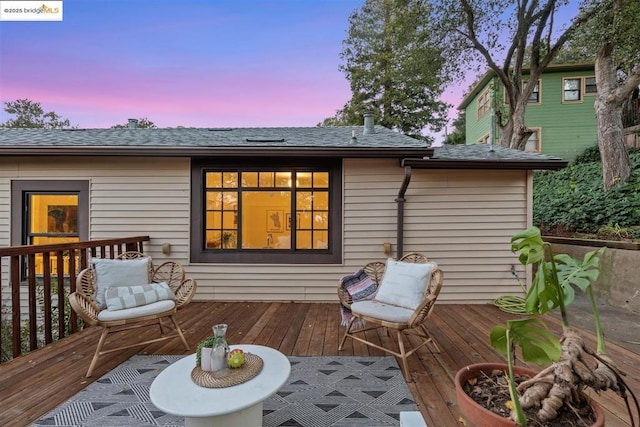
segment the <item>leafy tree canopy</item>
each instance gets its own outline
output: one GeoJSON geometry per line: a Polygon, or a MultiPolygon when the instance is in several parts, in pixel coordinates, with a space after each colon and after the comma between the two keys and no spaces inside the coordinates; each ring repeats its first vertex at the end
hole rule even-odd
{"type": "Polygon", "coordinates": [[[491,69],[504,87],[509,108],[504,118],[500,111],[496,112],[496,124],[500,130],[500,145],[523,150],[532,131],[525,126],[524,117],[527,101],[544,69],[551,63],[567,41],[571,38],[577,27],[588,20],[596,12],[584,9],[565,28],[558,28],[555,23],[555,16],[568,2],[564,0],[524,0],[516,2],[509,0],[431,0],[435,8],[434,19],[441,25],[439,32],[447,36],[445,44],[450,51],[449,56],[457,59],[456,64],[461,68],[491,69]],[[528,69],[527,82],[522,77],[524,68],[528,69]]]}
{"type": "Polygon", "coordinates": [[[320,125],[362,125],[364,112],[373,112],[376,123],[420,139],[430,139],[422,134],[426,128],[436,131],[440,131],[446,122],[447,104],[438,100],[450,78],[447,69],[449,62],[444,58],[441,36],[431,24],[431,2],[427,0],[365,0],[365,4],[350,15],[348,35],[344,41],[341,56],[343,63],[340,67],[350,82],[352,97],[334,116],[324,120],[320,125]]]}
{"type": "MultiPolygon", "coordinates": [[[[145,117],[138,119],[136,128],[156,128],[157,126],[152,121],[145,117]]],[[[117,124],[110,127],[113,129],[117,129],[128,128],[128,122],[124,124],[117,124]]]]}
{"type": "Polygon", "coordinates": [[[447,135],[444,142],[449,145],[466,144],[466,115],[464,110],[459,110],[457,118],[453,122],[453,132],[447,135]]]}
{"type": "Polygon", "coordinates": [[[4,102],[5,107],[4,111],[15,116],[0,125],[0,127],[9,128],[33,128],[56,129],[69,128],[71,127],[69,119],[64,119],[59,115],[52,111],[45,113],[39,102],[35,102],[27,99],[17,99],[19,100],[4,102]]]}

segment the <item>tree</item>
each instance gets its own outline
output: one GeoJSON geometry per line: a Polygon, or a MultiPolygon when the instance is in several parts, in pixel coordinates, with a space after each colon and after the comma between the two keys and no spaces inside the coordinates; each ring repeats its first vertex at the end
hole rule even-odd
{"type": "Polygon", "coordinates": [[[640,32],[637,27],[640,20],[640,3],[636,0],[587,0],[583,7],[596,11],[593,18],[582,26],[576,35],[580,45],[590,47],[592,52],[596,52],[595,69],[597,92],[595,107],[597,118],[598,141],[603,167],[603,183],[605,191],[631,178],[631,169],[629,156],[624,139],[622,117],[623,107],[634,91],[637,91],[640,84],[640,32]]]}
{"type": "Polygon", "coordinates": [[[39,102],[35,102],[27,99],[17,99],[19,100],[5,102],[5,112],[17,116],[13,119],[9,119],[0,125],[0,127],[9,128],[32,128],[59,129],[71,127],[69,119],[64,119],[53,111],[45,113],[39,102]]]}
{"type": "Polygon", "coordinates": [[[466,115],[465,110],[459,110],[457,118],[452,122],[454,129],[452,133],[447,135],[444,142],[445,144],[452,145],[465,144],[466,140],[466,115]]]}
{"type": "MultiPolygon", "coordinates": [[[[143,118],[137,119],[137,123],[136,127],[139,128],[156,128],[157,126],[152,121],[145,117],[143,118]]],[[[119,124],[111,126],[112,129],[116,129],[129,128],[128,123],[124,123],[126,124],[119,124]]]]}
{"type": "Polygon", "coordinates": [[[588,20],[596,11],[592,9],[584,10],[565,28],[557,32],[554,26],[555,15],[561,7],[567,4],[567,0],[521,0],[517,2],[509,0],[438,0],[435,19],[442,25],[440,31],[449,35],[447,42],[452,52],[450,56],[459,58],[458,64],[462,67],[485,62],[504,87],[508,109],[505,118],[501,111],[496,111],[495,118],[500,134],[499,145],[523,150],[532,131],[525,126],[524,117],[527,101],[544,70],[553,60],[578,27],[588,20]],[[528,74],[527,80],[523,81],[522,74],[526,66],[528,74]],[[529,61],[525,61],[528,55],[529,61]]]}
{"type": "Polygon", "coordinates": [[[323,121],[322,125],[360,125],[364,112],[372,112],[376,122],[384,126],[421,139],[431,139],[422,134],[425,127],[439,132],[446,122],[447,104],[438,100],[449,80],[440,35],[431,25],[431,6],[429,0],[365,0],[364,5],[353,12],[349,19],[349,30],[340,56],[343,62],[340,68],[345,74],[350,83],[352,97],[336,115],[323,121]]]}

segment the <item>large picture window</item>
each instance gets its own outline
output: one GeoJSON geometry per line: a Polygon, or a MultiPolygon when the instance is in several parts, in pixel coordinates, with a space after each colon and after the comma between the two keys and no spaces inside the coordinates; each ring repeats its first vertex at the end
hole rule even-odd
{"type": "Polygon", "coordinates": [[[211,262],[319,263],[340,261],[340,196],[341,192],[339,163],[332,161],[313,162],[313,166],[282,161],[263,165],[240,165],[235,166],[200,163],[194,165],[192,173],[193,193],[192,215],[194,226],[192,230],[192,261],[211,262]]]}

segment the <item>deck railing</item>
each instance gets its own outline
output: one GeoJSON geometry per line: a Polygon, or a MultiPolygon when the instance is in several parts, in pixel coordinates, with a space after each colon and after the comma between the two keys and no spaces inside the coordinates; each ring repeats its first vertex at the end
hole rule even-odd
{"type": "Polygon", "coordinates": [[[0,300],[2,307],[0,314],[0,325],[3,331],[0,335],[1,363],[13,357],[19,356],[25,351],[32,351],[79,330],[82,322],[69,307],[67,296],[75,290],[77,273],[86,267],[91,257],[114,258],[125,251],[135,251],[144,252],[142,243],[149,240],[149,236],[132,237],[56,244],[4,247],[0,247],[0,300]]]}

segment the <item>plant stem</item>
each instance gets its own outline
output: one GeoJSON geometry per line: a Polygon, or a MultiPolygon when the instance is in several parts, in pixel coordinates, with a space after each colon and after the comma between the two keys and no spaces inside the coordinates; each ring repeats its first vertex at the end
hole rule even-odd
{"type": "Polygon", "coordinates": [[[509,391],[512,403],[513,403],[513,409],[516,415],[516,423],[520,426],[527,426],[527,421],[519,401],[519,397],[516,389],[515,380],[513,369],[514,354],[513,353],[513,347],[511,343],[510,331],[507,327],[506,333],[507,347],[507,358],[509,381],[509,391]]]}
{"type": "Polygon", "coordinates": [[[556,264],[554,258],[554,254],[551,245],[545,242],[544,245],[547,250],[550,261],[552,272],[551,277],[553,286],[555,286],[558,297],[559,309],[560,309],[563,327],[569,327],[569,322],[564,299],[564,292],[558,281],[558,277],[556,264]]]}
{"type": "Polygon", "coordinates": [[[605,343],[604,336],[597,306],[593,289],[591,285],[589,285],[586,292],[589,297],[594,318],[595,327],[596,331],[597,341],[596,349],[597,353],[605,353],[605,343]]]}

